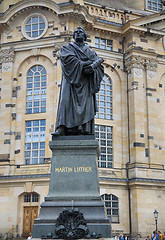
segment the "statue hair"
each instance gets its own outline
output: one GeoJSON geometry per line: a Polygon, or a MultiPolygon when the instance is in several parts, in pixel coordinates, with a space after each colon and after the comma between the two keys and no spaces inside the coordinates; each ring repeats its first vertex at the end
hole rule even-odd
{"type": "Polygon", "coordinates": [[[74,40],[75,38],[75,32],[78,28],[79,29],[83,30],[84,36],[84,41],[86,41],[87,37],[87,35],[85,31],[82,27],[78,27],[74,32],[73,35],[74,40]]]}

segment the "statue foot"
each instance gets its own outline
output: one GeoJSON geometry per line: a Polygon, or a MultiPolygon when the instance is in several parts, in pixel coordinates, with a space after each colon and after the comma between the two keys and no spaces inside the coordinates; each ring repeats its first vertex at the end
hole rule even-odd
{"type": "Polygon", "coordinates": [[[61,126],[55,131],[56,132],[51,135],[58,136],[64,136],[65,134],[65,127],[61,126]]]}

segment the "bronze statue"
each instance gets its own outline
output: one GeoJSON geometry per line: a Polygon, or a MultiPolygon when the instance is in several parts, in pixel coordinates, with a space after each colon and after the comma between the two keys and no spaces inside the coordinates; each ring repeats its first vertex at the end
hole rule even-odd
{"type": "Polygon", "coordinates": [[[61,47],[60,56],[62,71],[62,78],[60,95],[59,100],[57,116],[56,125],[56,130],[53,135],[59,136],[63,135],[86,134],[94,134],[94,117],[97,110],[97,106],[95,94],[100,90],[100,84],[104,74],[104,69],[102,64],[103,60],[102,58],[99,58],[95,51],[90,48],[88,44],[84,43],[87,37],[86,32],[79,26],[75,31],[73,37],[75,41],[65,45],[61,47]]]}

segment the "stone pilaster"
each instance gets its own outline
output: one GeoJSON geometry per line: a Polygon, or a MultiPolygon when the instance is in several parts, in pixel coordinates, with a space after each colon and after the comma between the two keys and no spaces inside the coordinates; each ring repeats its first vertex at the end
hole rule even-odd
{"type": "Polygon", "coordinates": [[[161,162],[161,156],[160,135],[160,130],[161,132],[160,125],[159,121],[160,119],[158,117],[160,113],[159,104],[157,100],[157,84],[156,86],[157,78],[157,69],[158,65],[156,60],[154,59],[146,59],[145,61],[146,75],[146,94],[147,114],[147,121],[148,141],[148,159],[150,164],[160,164],[161,162]]]}
{"type": "Polygon", "coordinates": [[[14,56],[14,52],[12,49],[6,48],[7,49],[2,49],[0,52],[0,63],[2,63],[2,78],[1,103],[1,136],[2,136],[0,140],[1,144],[0,145],[1,147],[0,152],[6,154],[11,154],[11,146],[13,143],[11,144],[12,138],[14,138],[14,136],[10,133],[13,131],[12,126],[11,119],[12,121],[12,113],[15,109],[15,105],[12,101],[12,96],[13,76],[13,70],[14,56]]]}
{"type": "Polygon", "coordinates": [[[144,79],[144,60],[145,59],[140,56],[130,56],[126,58],[126,66],[128,74],[128,87],[129,109],[129,116],[130,138],[130,147],[131,163],[146,163],[145,154],[145,140],[144,136],[145,128],[144,120],[145,108],[144,109],[145,101],[144,79]]]}

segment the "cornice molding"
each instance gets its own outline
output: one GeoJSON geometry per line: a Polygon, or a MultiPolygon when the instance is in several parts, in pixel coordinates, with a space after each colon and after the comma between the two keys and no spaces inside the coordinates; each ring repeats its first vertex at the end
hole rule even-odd
{"type": "Polygon", "coordinates": [[[132,178],[128,180],[132,182],[134,181],[141,182],[145,182],[158,183],[165,183],[165,180],[163,179],[158,179],[144,178],[132,178]]]}
{"type": "MultiPolygon", "coordinates": [[[[133,183],[131,182],[138,182],[136,183],[140,182],[143,183],[141,182],[146,183],[146,182],[150,183],[161,183],[165,184],[165,180],[163,179],[156,179],[152,178],[154,179],[148,178],[142,178],[138,177],[140,178],[136,177],[138,178],[134,177],[136,178],[131,178],[130,177],[129,182],[133,183]]],[[[126,178],[115,178],[103,177],[99,177],[100,182],[101,181],[105,181],[118,182],[125,182],[127,181],[126,178]]]]}
{"type": "Polygon", "coordinates": [[[5,50],[1,50],[0,53],[0,63],[3,63],[14,62],[14,50],[8,49],[3,49],[5,50]]]}
{"type": "Polygon", "coordinates": [[[151,28],[153,27],[142,26],[133,25],[133,23],[129,22],[128,22],[124,25],[123,26],[123,35],[126,36],[131,33],[145,33],[147,35],[152,36],[157,38],[165,36],[165,31],[154,29],[151,28]]]}

